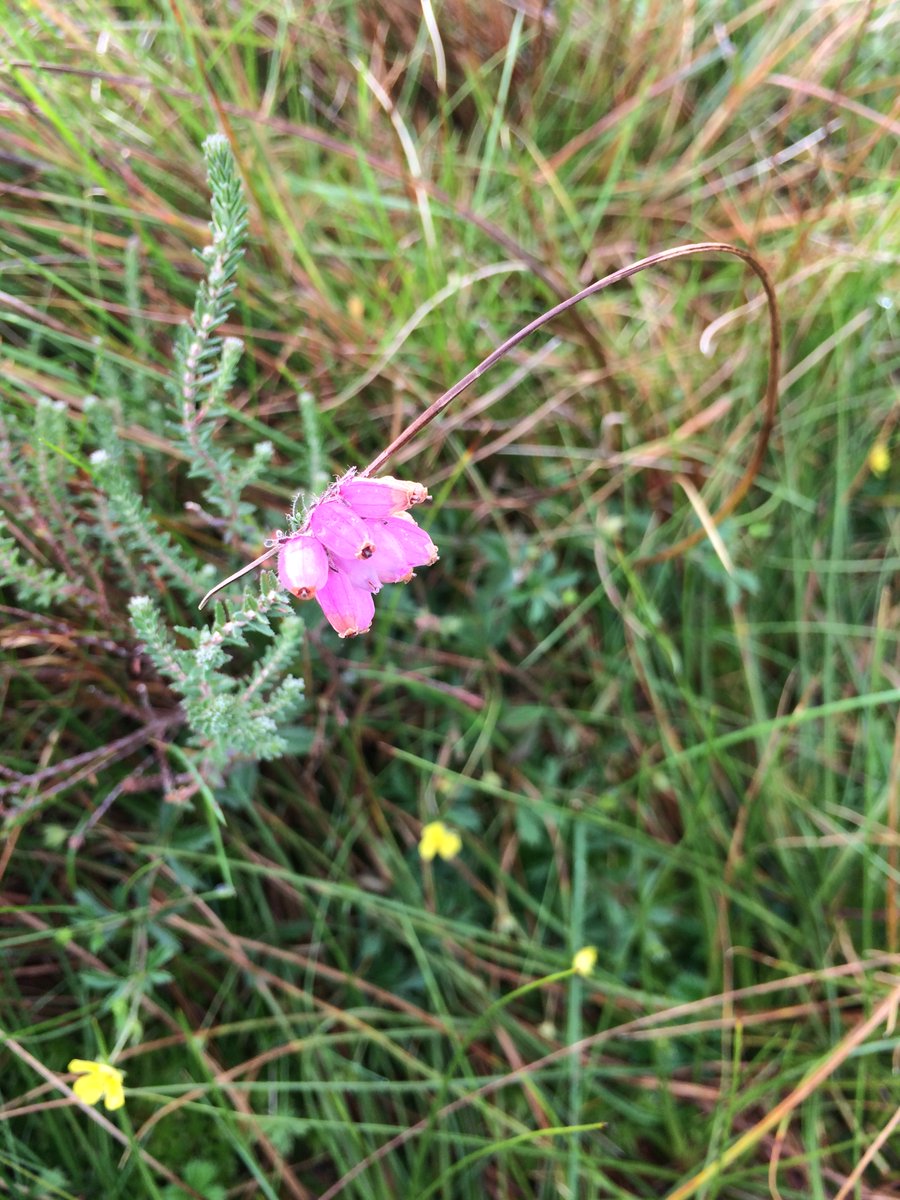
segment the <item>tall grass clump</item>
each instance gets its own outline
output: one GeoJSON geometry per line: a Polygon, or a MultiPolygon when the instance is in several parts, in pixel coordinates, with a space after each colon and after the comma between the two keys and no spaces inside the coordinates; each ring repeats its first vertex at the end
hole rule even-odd
{"type": "Polygon", "coordinates": [[[900,797],[896,350],[897,198],[890,6],[885,3],[516,7],[372,0],[355,5],[42,2],[5,13],[0,121],[0,676],[4,714],[0,760],[0,1183],[10,1196],[545,1198],[886,1197],[895,1195],[900,797]],[[290,604],[269,567],[220,593],[210,615],[196,605],[340,473],[372,463],[400,436],[387,469],[428,483],[427,527],[442,557],[406,586],[384,590],[370,634],[341,642],[311,606],[290,604]],[[522,342],[409,442],[401,431],[514,331],[597,280],[661,250],[727,242],[766,268],[784,320],[777,423],[765,407],[769,305],[756,277],[731,253],[669,261],[589,297],[522,342]],[[124,1105],[82,1102],[120,1070],[124,1105]]]}

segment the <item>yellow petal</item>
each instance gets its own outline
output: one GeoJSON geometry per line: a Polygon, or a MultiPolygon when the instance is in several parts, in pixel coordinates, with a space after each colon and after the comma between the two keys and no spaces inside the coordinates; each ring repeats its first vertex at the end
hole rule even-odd
{"type": "Polygon", "coordinates": [[[98,1063],[94,1065],[98,1074],[107,1088],[121,1086],[124,1076],[123,1072],[109,1064],[103,1063],[98,1063]]]}
{"type": "Polygon", "coordinates": [[[448,861],[457,855],[461,849],[462,843],[460,836],[454,831],[445,829],[443,833],[440,845],[438,847],[438,854],[446,861],[448,861]]]}
{"type": "Polygon", "coordinates": [[[891,459],[890,452],[887,445],[880,441],[873,444],[868,455],[868,465],[873,474],[880,476],[885,474],[890,467],[891,459]]]}
{"type": "Polygon", "coordinates": [[[590,975],[596,965],[598,954],[597,949],[592,946],[585,946],[576,952],[572,960],[572,970],[577,974],[583,977],[590,975]]]}
{"type": "Polygon", "coordinates": [[[419,854],[424,861],[432,861],[437,852],[440,836],[440,822],[433,822],[423,826],[419,844],[419,854]]]}
{"type": "Polygon", "coordinates": [[[432,861],[437,854],[446,861],[452,858],[460,851],[462,844],[460,836],[454,831],[450,830],[441,820],[426,824],[423,828],[419,844],[419,854],[424,861],[432,861]]]}
{"type": "Polygon", "coordinates": [[[92,1060],[73,1059],[68,1063],[67,1070],[71,1072],[78,1073],[94,1072],[100,1064],[92,1060]]]}
{"type": "Polygon", "coordinates": [[[98,1103],[106,1090],[103,1082],[97,1074],[91,1073],[77,1078],[72,1085],[75,1095],[83,1102],[90,1105],[94,1105],[98,1103]]]}
{"type": "Polygon", "coordinates": [[[107,1086],[104,1103],[107,1110],[113,1111],[123,1106],[125,1102],[125,1096],[121,1081],[117,1081],[107,1086]]]}

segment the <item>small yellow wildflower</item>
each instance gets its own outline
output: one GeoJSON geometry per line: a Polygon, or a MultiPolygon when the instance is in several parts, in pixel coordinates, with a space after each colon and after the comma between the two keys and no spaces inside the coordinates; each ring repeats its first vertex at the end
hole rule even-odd
{"type": "Polygon", "coordinates": [[[459,834],[449,828],[441,821],[435,821],[425,825],[422,830],[419,846],[419,854],[424,861],[429,862],[438,856],[447,862],[458,854],[462,846],[462,842],[459,834]]]}
{"type": "Polygon", "coordinates": [[[585,977],[591,974],[596,964],[598,957],[598,951],[594,946],[588,945],[578,950],[572,960],[572,970],[579,976],[585,977]]]}
{"type": "Polygon", "coordinates": [[[874,475],[879,477],[886,474],[890,466],[891,460],[890,452],[887,445],[883,442],[877,440],[872,446],[868,455],[868,465],[871,471],[874,475]]]}
{"type": "Polygon", "coordinates": [[[108,1064],[92,1060],[72,1059],[68,1065],[68,1070],[80,1075],[72,1084],[75,1095],[83,1102],[90,1105],[96,1105],[102,1098],[107,1110],[114,1110],[124,1106],[125,1098],[122,1083],[124,1077],[122,1072],[108,1064]]]}

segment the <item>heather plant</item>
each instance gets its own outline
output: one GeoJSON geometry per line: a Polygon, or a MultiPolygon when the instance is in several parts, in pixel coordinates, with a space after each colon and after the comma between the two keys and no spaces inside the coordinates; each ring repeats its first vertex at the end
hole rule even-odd
{"type": "Polygon", "coordinates": [[[370,0],[360,4],[45,1],[4,11],[0,116],[0,696],[0,1188],[15,1196],[392,1200],[396,1197],[759,1200],[892,1195],[897,1163],[898,749],[896,230],[891,7],[885,3],[512,6],[370,0]],[[415,521],[409,555],[378,533],[415,521]],[[348,609],[329,604],[333,574],[348,609]]]}
{"type": "MultiPolygon", "coordinates": [[[[127,605],[136,638],[181,703],[169,724],[183,720],[190,752],[171,780],[170,795],[183,801],[199,786],[207,795],[231,762],[245,758],[263,760],[283,754],[286,742],[279,730],[303,705],[303,681],[294,674],[303,624],[290,616],[272,581],[237,611],[219,613],[212,625],[172,625],[148,591],[158,592],[161,580],[182,609],[196,599],[199,583],[210,571],[194,552],[162,526],[141,491],[137,462],[124,431],[129,422],[144,420],[145,396],[131,394],[128,381],[107,364],[108,394],[86,396],[76,429],[64,405],[40,396],[31,410],[32,427],[11,419],[3,425],[4,494],[10,507],[19,500],[18,518],[31,526],[37,542],[27,559],[12,539],[5,538],[2,583],[12,586],[22,603],[33,602],[52,611],[68,600],[93,618],[108,622],[127,605]],[[241,675],[232,669],[236,651],[246,649],[254,636],[270,643],[252,670],[241,675]],[[273,611],[286,618],[273,625],[273,611]]],[[[217,531],[225,542],[259,535],[251,520],[254,511],[241,494],[263,475],[271,459],[272,443],[259,440],[242,460],[213,441],[242,354],[241,340],[217,334],[228,315],[247,228],[246,206],[227,139],[215,134],[204,143],[212,210],[211,242],[197,254],[205,269],[190,319],[179,329],[160,431],[189,465],[188,475],[202,480],[201,501],[190,503],[196,520],[217,531]]],[[[141,469],[153,468],[142,454],[141,469]]]]}

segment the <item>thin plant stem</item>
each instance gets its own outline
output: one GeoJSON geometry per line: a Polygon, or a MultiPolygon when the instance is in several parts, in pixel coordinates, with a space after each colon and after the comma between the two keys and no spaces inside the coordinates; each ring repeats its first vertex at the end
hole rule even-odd
{"type": "MultiPolygon", "coordinates": [[[[735,255],[747,264],[759,278],[765,291],[769,314],[769,357],[767,383],[760,405],[762,412],[761,426],[754,449],[744,473],[730,494],[710,519],[716,526],[736,508],[749,490],[762,464],[777,414],[781,335],[779,311],[774,285],[762,264],[751,252],[721,241],[685,245],[658,252],[604,277],[546,311],[507,339],[472,370],[437,399],[359,473],[362,478],[378,471],[400,449],[406,445],[449,406],[455,399],[528,336],[584,300],[644,270],[664,263],[699,254],[724,253],[735,255]]],[[[703,538],[705,531],[702,527],[664,550],[638,560],[638,566],[672,559],[695,545],[703,538]]]]}
{"type": "MultiPolygon", "coordinates": [[[[720,524],[738,505],[749,490],[762,464],[777,414],[781,335],[779,310],[774,285],[762,264],[751,252],[724,242],[705,242],[685,245],[658,252],[604,277],[549,309],[504,341],[480,363],[437,399],[407,427],[357,475],[363,479],[378,471],[399,450],[411,441],[438,416],[462,393],[528,336],[586,299],[651,267],[699,254],[718,253],[732,254],[746,263],[762,281],[769,312],[769,353],[767,383],[760,405],[762,409],[761,427],[749,462],[741,478],[724,502],[710,518],[714,527],[720,524]]],[[[701,541],[707,530],[703,526],[660,552],[637,559],[637,565],[642,566],[675,558],[701,541]]],[[[277,553],[285,535],[278,534],[274,546],[207,592],[199,604],[201,610],[213,595],[277,553]]]]}

